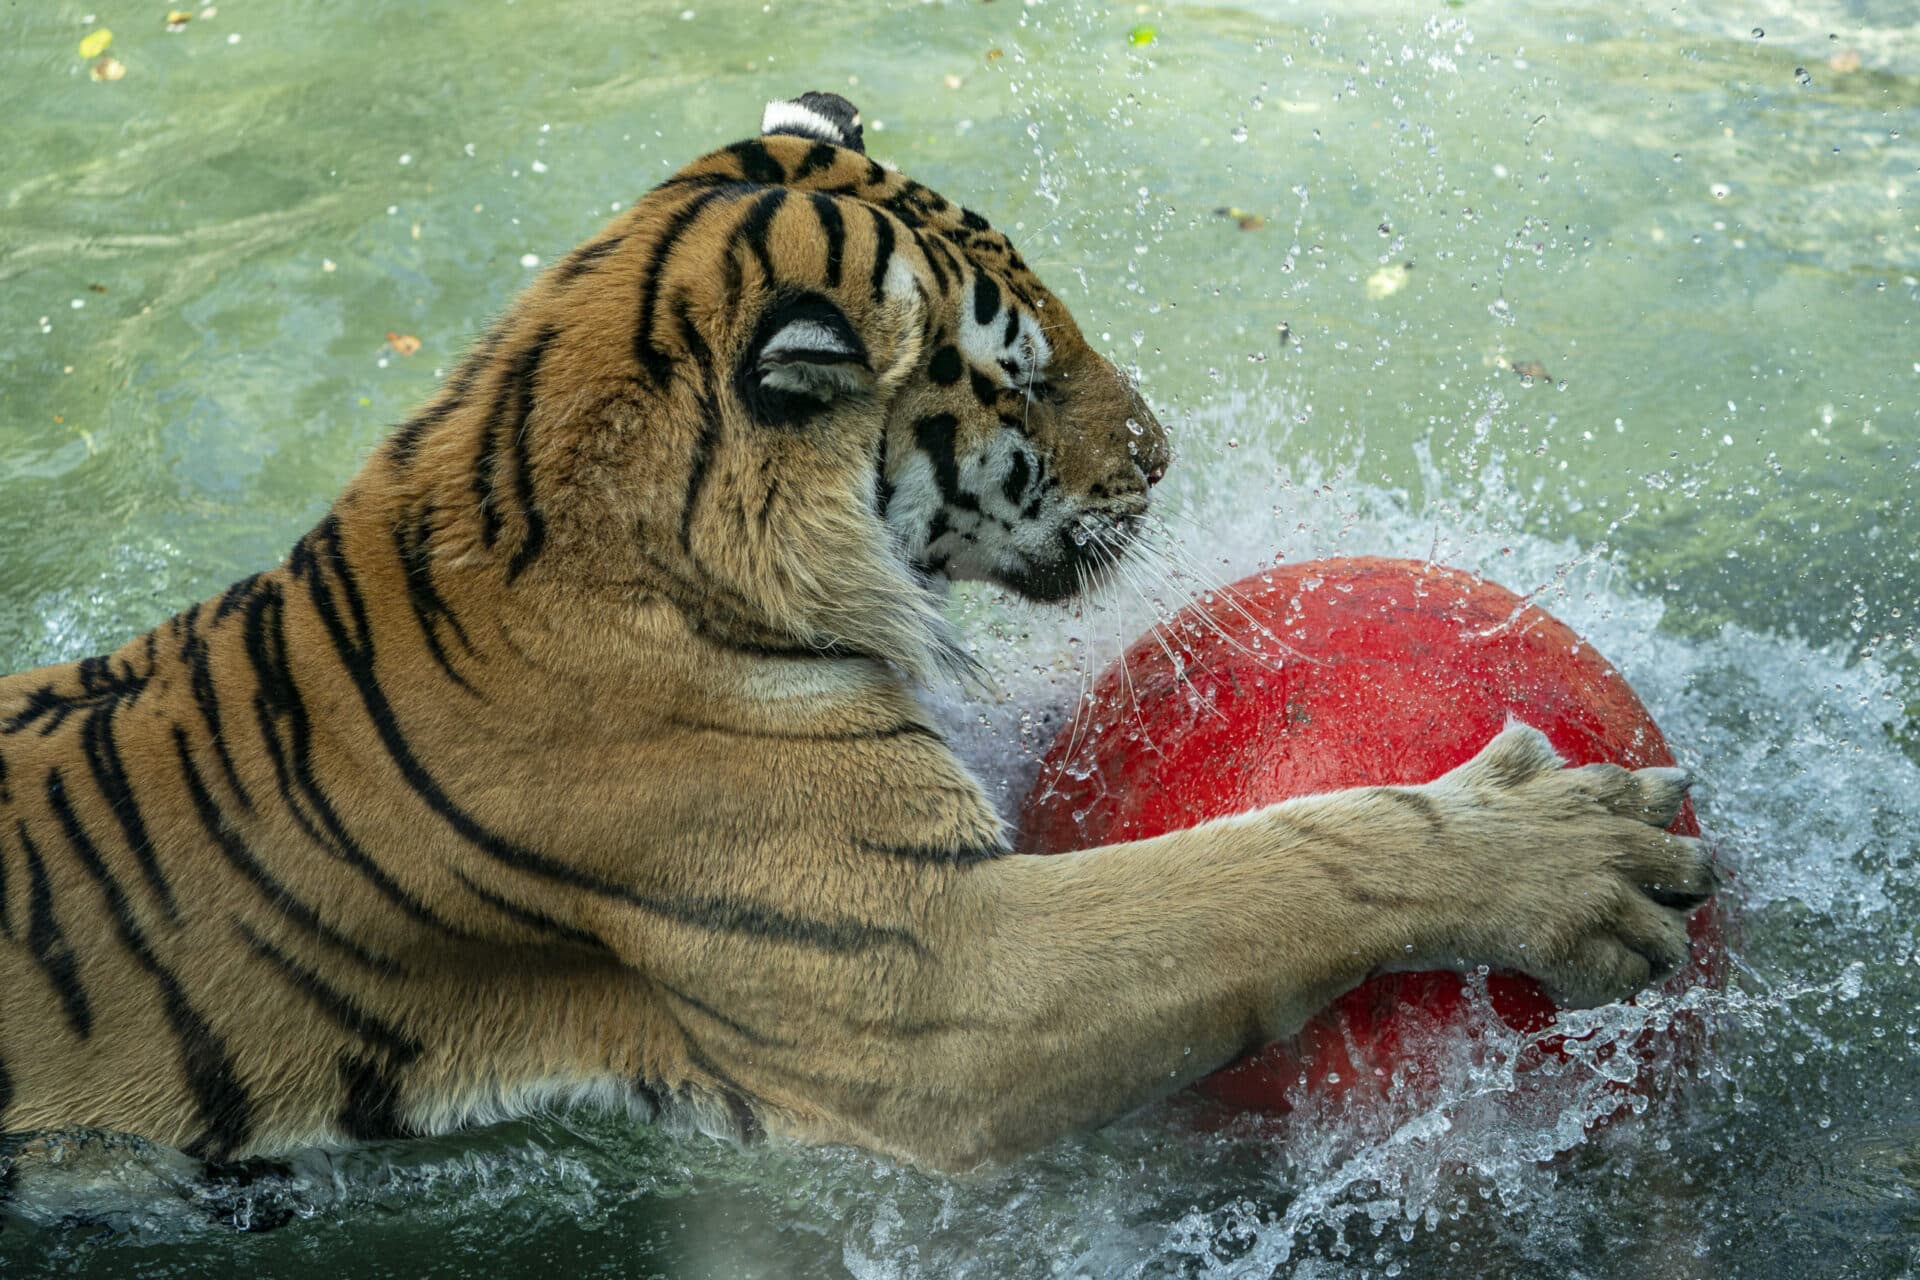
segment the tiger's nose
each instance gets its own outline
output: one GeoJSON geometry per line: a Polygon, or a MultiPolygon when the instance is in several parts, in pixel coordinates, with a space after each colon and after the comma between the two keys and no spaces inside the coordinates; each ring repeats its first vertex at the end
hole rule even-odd
{"type": "Polygon", "coordinates": [[[1166,475],[1167,465],[1165,457],[1161,454],[1144,469],[1145,480],[1149,487],[1157,485],[1166,475]]]}

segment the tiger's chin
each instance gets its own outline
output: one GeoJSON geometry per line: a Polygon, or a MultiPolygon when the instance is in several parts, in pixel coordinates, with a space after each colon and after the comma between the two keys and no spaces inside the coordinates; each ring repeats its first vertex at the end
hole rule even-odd
{"type": "Polygon", "coordinates": [[[1124,519],[1077,523],[1061,528],[1045,555],[1022,555],[1013,566],[1002,567],[990,577],[1030,602],[1062,604],[1103,585],[1117,573],[1117,567],[1131,547],[1134,537],[1134,521],[1124,519]]]}

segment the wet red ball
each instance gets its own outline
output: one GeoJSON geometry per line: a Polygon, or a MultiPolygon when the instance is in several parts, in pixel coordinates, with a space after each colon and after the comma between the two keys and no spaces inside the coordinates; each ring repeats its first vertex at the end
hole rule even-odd
{"type": "MultiPolygon", "coordinates": [[[[1060,732],[1022,809],[1022,848],[1047,853],[1146,838],[1302,795],[1364,785],[1425,783],[1470,759],[1514,716],[1541,730],[1571,765],[1605,761],[1635,767],[1673,764],[1668,745],[1639,699],[1615,669],[1568,627],[1514,592],[1464,572],[1414,561],[1356,558],[1288,565],[1256,573],[1196,604],[1139,641],[1097,679],[1087,708],[1060,732]]],[[[1521,975],[1492,974],[1485,1004],[1469,1000],[1460,974],[1408,973],[1377,976],[1340,999],[1291,1041],[1276,1044],[1203,1080],[1203,1090],[1237,1107],[1279,1112],[1291,1109],[1300,1089],[1327,1095],[1421,1075],[1408,1027],[1472,1037],[1491,1016],[1529,1034],[1550,1025],[1556,1008],[1538,985],[1521,975]]],[[[1717,907],[1692,916],[1693,963],[1670,981],[1672,990],[1725,978],[1717,907]]],[[[1697,1050],[1698,1025],[1681,1019],[1666,1033],[1645,1032],[1631,1050],[1649,1060],[1697,1050]]],[[[1690,806],[1672,830],[1698,834],[1690,806]]],[[[1548,1037],[1530,1057],[1557,1051],[1548,1037]]]]}

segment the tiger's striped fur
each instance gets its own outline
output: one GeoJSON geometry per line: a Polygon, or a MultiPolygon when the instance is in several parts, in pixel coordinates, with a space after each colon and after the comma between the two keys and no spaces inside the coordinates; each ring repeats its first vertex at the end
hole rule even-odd
{"type": "Polygon", "coordinates": [[[1685,790],[1673,771],[1565,771],[1536,738],[1512,730],[1471,766],[1427,787],[1344,792],[1150,841],[1046,859],[1013,856],[983,791],[926,720],[915,682],[966,663],[924,585],[929,576],[992,578],[1039,600],[1065,597],[1092,564],[1077,532],[1124,540],[1168,458],[1165,435],[1141,399],[986,220],[866,158],[850,106],[812,94],[769,118],[777,132],[696,160],[534,284],[417,415],[394,432],[287,559],[104,656],[0,679],[0,1131],[86,1126],[136,1133],[211,1158],[452,1129],[570,1100],[604,1100],[734,1133],[854,1143],[934,1165],[964,1167],[1117,1114],[1282,1033],[1372,970],[1398,963],[1509,963],[1588,1001],[1628,992],[1685,953],[1679,910],[1713,885],[1697,847],[1661,834],[1685,790]]]}

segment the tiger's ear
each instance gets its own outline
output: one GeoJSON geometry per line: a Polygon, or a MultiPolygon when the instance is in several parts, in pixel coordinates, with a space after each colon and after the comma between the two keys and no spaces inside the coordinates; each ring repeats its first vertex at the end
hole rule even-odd
{"type": "Polygon", "coordinates": [[[791,100],[774,101],[767,104],[762,123],[762,136],[781,134],[808,138],[846,148],[864,154],[863,131],[857,107],[845,98],[833,93],[813,91],[791,100]]]}
{"type": "Polygon", "coordinates": [[[735,391],[754,417],[771,425],[796,426],[839,400],[871,390],[875,382],[866,346],[841,310],[827,298],[811,292],[778,300],[762,317],[736,366],[735,391]]]}

